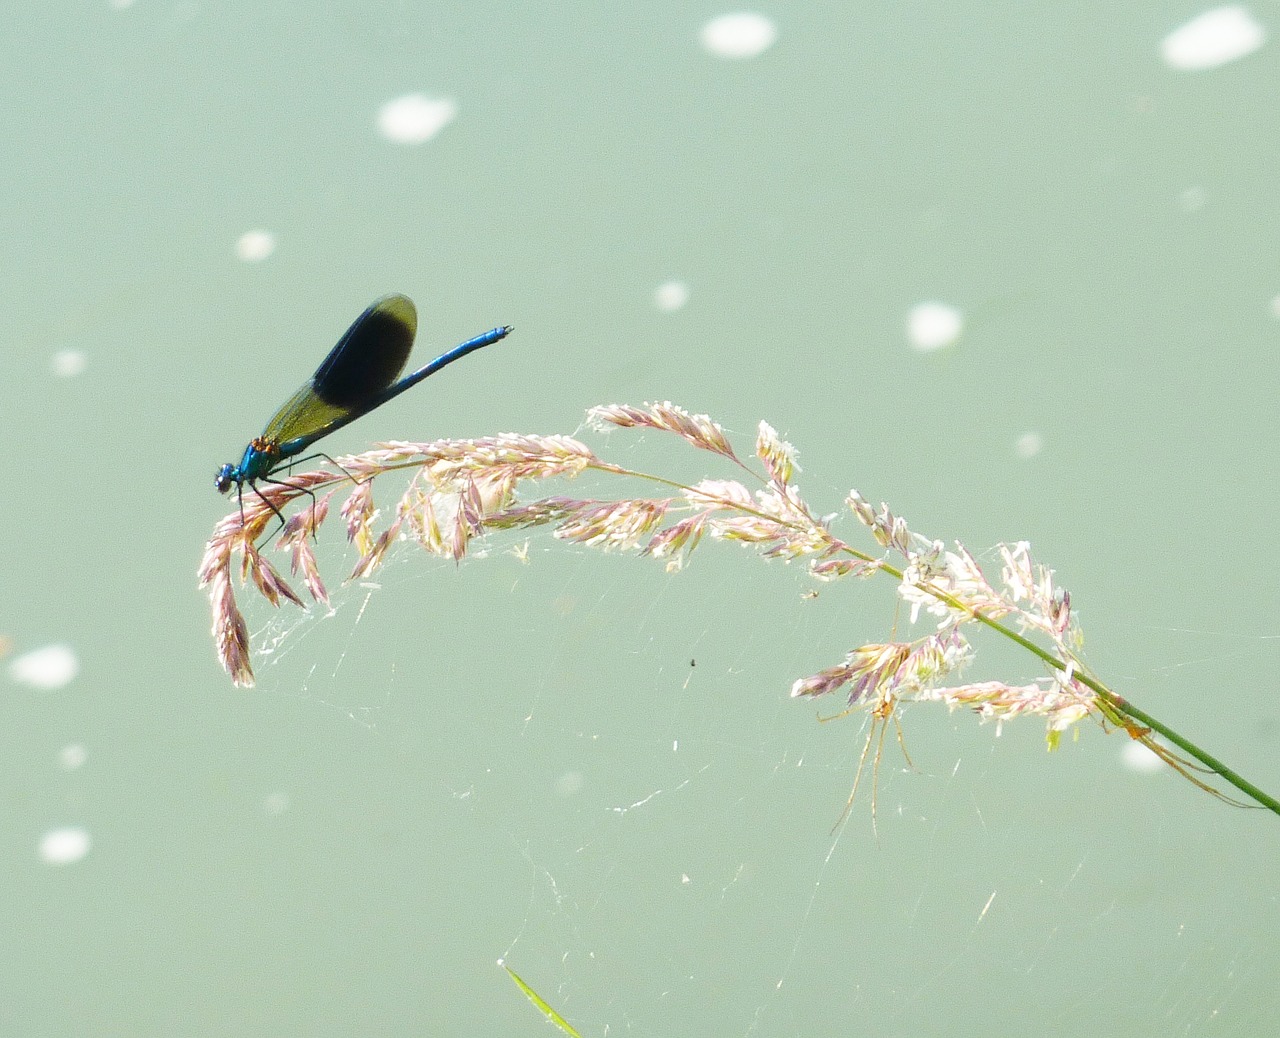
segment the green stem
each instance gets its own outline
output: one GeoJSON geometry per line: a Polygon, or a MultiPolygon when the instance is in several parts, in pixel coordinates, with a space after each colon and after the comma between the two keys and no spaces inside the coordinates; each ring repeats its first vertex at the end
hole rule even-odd
{"type": "Polygon", "coordinates": [[[1112,702],[1119,710],[1145,726],[1159,733],[1163,738],[1200,762],[1209,770],[1215,773],[1263,807],[1280,815],[1280,802],[1254,785],[1225,764],[1206,752],[1166,725],[1112,693],[1112,702]]]}
{"type": "MultiPolygon", "coordinates": [[[[1085,672],[1076,670],[1072,676],[1096,694],[1113,721],[1116,715],[1123,715],[1152,730],[1251,799],[1258,805],[1280,815],[1280,801],[1266,793],[1215,757],[1176,731],[1140,709],[1085,672]]],[[[976,620],[1034,654],[1053,670],[1066,671],[1068,664],[1010,627],[963,604],[941,589],[925,586],[925,590],[950,607],[967,613],[976,620]]]]}

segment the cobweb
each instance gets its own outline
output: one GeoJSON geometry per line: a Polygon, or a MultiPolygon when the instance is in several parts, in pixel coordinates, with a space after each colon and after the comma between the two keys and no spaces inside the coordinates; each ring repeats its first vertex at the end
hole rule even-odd
{"type": "MultiPolygon", "coordinates": [[[[1262,813],[1228,810],[1166,773],[1123,768],[1124,741],[1089,730],[1051,755],[1035,722],[995,729],[924,704],[906,710],[902,745],[891,728],[873,781],[868,765],[854,806],[843,811],[871,728],[862,713],[820,724],[842,704],[802,705],[787,698],[789,683],[886,631],[885,590],[865,585],[823,587],[815,599],[803,572],[710,544],[682,574],[666,574],[655,564],[515,535],[496,538],[458,567],[401,545],[374,581],[333,589],[333,613],[273,612],[254,639],[267,653],[255,660],[265,694],[292,697],[398,749],[417,745],[433,756],[435,810],[464,821],[465,834],[439,848],[441,870],[483,871],[485,896],[450,906],[455,924],[484,935],[490,959],[507,962],[584,1035],[1014,1034],[1264,1034],[1280,1019],[1273,934],[1280,915],[1269,869],[1254,866],[1272,829],[1262,813]]],[[[1210,630],[1172,659],[1149,660],[1126,680],[1174,703],[1235,667],[1247,674],[1272,647],[1260,636],[1210,630]]],[[[497,977],[478,976],[459,1002],[489,1005],[490,1027],[538,1026],[535,1011],[497,977]]],[[[1143,645],[1180,639],[1182,631],[1134,621],[1106,633],[1143,645]]]]}

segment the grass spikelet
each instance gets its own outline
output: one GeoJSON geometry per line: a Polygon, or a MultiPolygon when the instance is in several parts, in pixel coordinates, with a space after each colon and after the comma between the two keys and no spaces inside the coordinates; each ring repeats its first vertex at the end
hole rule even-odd
{"type": "Polygon", "coordinates": [[[763,464],[771,479],[777,484],[789,484],[792,480],[794,473],[799,470],[795,448],[789,443],[781,439],[770,424],[762,420],[759,425],[756,447],[756,455],[763,464]]]}
{"type": "Polygon", "coordinates": [[[663,402],[639,408],[625,405],[606,405],[593,408],[588,414],[588,421],[597,428],[609,424],[626,428],[651,428],[675,433],[696,447],[719,454],[734,461],[738,460],[721,427],[706,415],[695,415],[669,402],[663,402]]]}

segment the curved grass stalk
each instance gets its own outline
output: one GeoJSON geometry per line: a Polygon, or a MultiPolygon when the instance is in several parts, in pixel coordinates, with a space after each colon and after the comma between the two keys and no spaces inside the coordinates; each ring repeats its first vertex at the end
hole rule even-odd
{"type": "Polygon", "coordinates": [[[854,518],[871,533],[876,550],[860,550],[832,532],[832,518],[815,516],[795,485],[796,451],[761,421],[753,452],[759,471],[741,460],[718,423],[665,402],[638,407],[610,405],[588,413],[593,427],[639,428],[668,433],[731,464],[752,482],[706,478],[692,485],[614,464],[571,437],[515,435],[428,443],[393,442],[338,461],[342,473],[321,470],[289,477],[288,484],[274,484],[216,525],[200,568],[200,585],[210,589],[218,657],[237,685],[253,684],[247,629],[234,598],[233,558],[240,556],[240,576],[274,605],[303,602],[255,544],[274,515],[297,497],[308,497],[308,507],[291,516],[276,541],[316,602],[329,601],[309,541],[328,516],[331,493],[317,501],[316,490],[356,481],[340,512],[359,555],[352,576],[363,578],[375,570],[393,542],[412,539],[430,553],[461,560],[472,541],[494,531],[551,526],[554,538],[605,550],[622,550],[665,560],[669,570],[679,570],[706,536],[754,547],[763,557],[805,562],[816,581],[883,576],[896,581],[899,599],[910,606],[913,625],[923,612],[937,619],[935,630],[914,639],[855,647],[837,664],[792,684],[793,698],[847,692],[849,708],[868,708],[874,721],[855,779],[851,805],[877,723],[880,727],[873,773],[877,773],[886,729],[902,701],[936,701],[969,708],[998,723],[1029,713],[1044,717],[1049,748],[1058,746],[1062,732],[1091,717],[1105,730],[1122,729],[1195,786],[1233,805],[1265,808],[1280,815],[1280,802],[1182,735],[1135,706],[1092,674],[1078,653],[1082,640],[1067,592],[1054,586],[1052,570],[1033,562],[1026,542],[997,546],[1003,563],[999,580],[990,581],[966,548],[920,537],[883,504],[876,510],[854,490],[845,501],[854,518]],[[965,632],[974,625],[987,628],[1037,657],[1049,671],[1045,679],[1021,686],[1000,682],[947,684],[975,654],[965,632]],[[560,496],[525,499],[518,494],[523,483],[572,478],[587,472],[659,486],[666,496],[591,499],[560,496]],[[401,469],[413,473],[410,483],[382,530],[371,492],[374,478],[401,469]],[[1249,801],[1235,799],[1196,775],[1215,775],[1249,801]]]}

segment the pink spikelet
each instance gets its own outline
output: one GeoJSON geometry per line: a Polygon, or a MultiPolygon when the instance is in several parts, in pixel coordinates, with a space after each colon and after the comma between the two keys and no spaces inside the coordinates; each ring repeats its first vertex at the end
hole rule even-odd
{"type": "Polygon", "coordinates": [[[588,414],[588,420],[598,428],[610,424],[620,427],[649,428],[673,432],[700,449],[711,451],[735,461],[739,461],[721,427],[706,415],[695,415],[669,402],[662,402],[639,408],[627,405],[604,405],[593,408],[588,414]]]}
{"type": "MultiPolygon", "coordinates": [[[[235,536],[229,523],[225,519],[215,530],[213,538],[207,543],[198,573],[200,587],[209,589],[212,612],[212,636],[219,661],[237,687],[252,687],[254,680],[250,659],[249,637],[243,616],[237,606],[230,569],[232,550],[235,536]]],[[[239,529],[239,519],[237,515],[234,528],[239,529]]]]}
{"type": "Polygon", "coordinates": [[[327,516],[332,495],[332,491],[318,501],[315,506],[296,513],[289,518],[278,542],[280,548],[291,553],[291,572],[295,574],[302,573],[304,583],[313,599],[329,608],[330,604],[327,590],[320,575],[317,561],[312,546],[312,541],[320,525],[327,516]]]}
{"type": "Polygon", "coordinates": [[[374,539],[371,529],[371,524],[375,514],[375,509],[372,496],[372,485],[369,480],[357,485],[340,509],[340,513],[346,521],[348,539],[362,555],[367,555],[372,549],[374,539]]]}

